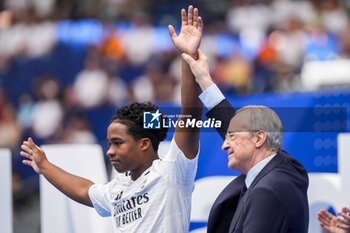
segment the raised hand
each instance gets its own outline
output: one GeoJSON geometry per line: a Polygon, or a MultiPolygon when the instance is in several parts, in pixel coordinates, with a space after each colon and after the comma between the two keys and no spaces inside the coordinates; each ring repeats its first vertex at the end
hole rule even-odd
{"type": "Polygon", "coordinates": [[[44,152],[44,151],[33,142],[32,138],[28,138],[28,141],[24,141],[21,146],[22,152],[21,150],[20,155],[28,159],[29,160],[22,160],[23,164],[30,166],[38,173],[41,174],[42,172],[42,168],[44,163],[48,161],[44,152]]]}
{"type": "Polygon", "coordinates": [[[172,25],[169,25],[169,33],[173,42],[177,49],[178,49],[182,52],[189,54],[192,56],[196,57],[198,48],[199,48],[202,35],[203,24],[202,19],[198,14],[198,9],[190,5],[188,8],[188,14],[186,14],[186,10],[182,8],[181,12],[182,22],[180,34],[177,36],[174,29],[172,25]]]}

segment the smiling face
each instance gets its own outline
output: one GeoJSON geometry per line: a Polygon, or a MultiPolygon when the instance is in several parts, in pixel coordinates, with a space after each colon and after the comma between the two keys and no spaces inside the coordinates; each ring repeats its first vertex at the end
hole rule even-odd
{"type": "Polygon", "coordinates": [[[231,120],[227,132],[227,136],[222,146],[222,149],[228,152],[228,167],[239,171],[245,174],[248,172],[252,165],[254,159],[254,155],[256,150],[256,139],[255,135],[248,131],[249,118],[249,111],[244,111],[237,113],[231,120]]]}
{"type": "Polygon", "coordinates": [[[128,129],[127,126],[114,120],[109,126],[107,130],[107,139],[110,146],[107,154],[110,158],[111,163],[116,170],[120,173],[123,173],[129,171],[136,174],[140,173],[141,175],[144,170],[145,163],[143,154],[141,149],[142,145],[142,139],[136,140],[129,134],[127,132],[128,129]]]}

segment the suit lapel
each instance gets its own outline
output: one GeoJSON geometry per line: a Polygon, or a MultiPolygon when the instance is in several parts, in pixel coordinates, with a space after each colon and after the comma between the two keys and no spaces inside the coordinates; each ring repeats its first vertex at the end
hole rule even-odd
{"type": "Polygon", "coordinates": [[[241,188],[245,183],[244,184],[245,178],[246,176],[242,174],[241,175],[231,182],[225,188],[220,194],[216,200],[214,204],[219,204],[235,196],[239,195],[241,188]]]}
{"type": "Polygon", "coordinates": [[[248,194],[246,193],[243,197],[242,195],[241,201],[240,199],[236,210],[230,225],[229,232],[232,232],[235,228],[239,219],[242,214],[242,211],[245,205],[245,204],[248,194]]]}

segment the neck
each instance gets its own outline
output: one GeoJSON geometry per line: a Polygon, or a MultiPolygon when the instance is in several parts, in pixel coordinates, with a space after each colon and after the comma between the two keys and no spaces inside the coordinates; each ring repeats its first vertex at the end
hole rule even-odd
{"type": "Polygon", "coordinates": [[[250,164],[247,169],[243,172],[241,173],[247,174],[249,171],[250,170],[257,164],[268,157],[276,153],[276,152],[266,149],[263,149],[265,150],[260,151],[255,155],[254,155],[252,160],[250,164]]]}
{"type": "Polygon", "coordinates": [[[131,179],[134,181],[140,177],[144,171],[148,169],[148,168],[152,166],[153,161],[159,159],[159,157],[157,153],[153,153],[149,156],[146,157],[148,158],[147,160],[143,162],[142,166],[137,169],[130,171],[131,179]]]}

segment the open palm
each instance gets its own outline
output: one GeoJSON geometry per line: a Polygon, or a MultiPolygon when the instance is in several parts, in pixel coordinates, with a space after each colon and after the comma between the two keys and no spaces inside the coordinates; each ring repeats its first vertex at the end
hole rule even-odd
{"type": "Polygon", "coordinates": [[[193,6],[189,6],[188,11],[188,15],[186,15],[186,11],[183,9],[181,10],[182,22],[180,34],[177,36],[173,27],[173,26],[169,25],[169,33],[173,42],[177,49],[183,52],[193,55],[197,54],[197,51],[199,47],[202,35],[203,23],[201,18],[198,14],[198,8],[193,9],[193,6]]]}
{"type": "Polygon", "coordinates": [[[45,154],[43,150],[35,144],[31,138],[29,138],[28,141],[24,141],[21,147],[22,151],[21,150],[20,155],[28,159],[29,160],[23,160],[23,163],[26,165],[31,166],[34,170],[36,172],[40,174],[41,174],[41,164],[47,161],[46,155],[45,154]]]}

